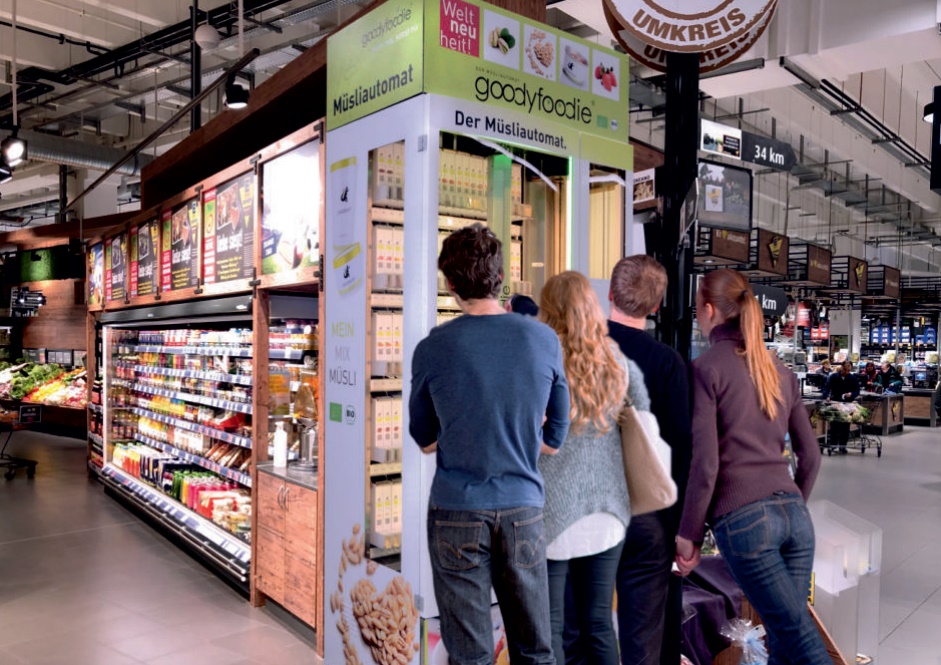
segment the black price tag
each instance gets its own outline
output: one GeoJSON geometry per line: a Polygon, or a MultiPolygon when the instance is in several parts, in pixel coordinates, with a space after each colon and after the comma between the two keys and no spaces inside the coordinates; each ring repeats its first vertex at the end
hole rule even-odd
{"type": "Polygon", "coordinates": [[[20,405],[19,410],[19,424],[36,424],[41,423],[42,405],[20,405]]]}
{"type": "Polygon", "coordinates": [[[796,156],[792,147],[787,143],[747,132],[743,132],[742,145],[742,159],[748,162],[774,169],[789,172],[797,164],[796,156]]]}

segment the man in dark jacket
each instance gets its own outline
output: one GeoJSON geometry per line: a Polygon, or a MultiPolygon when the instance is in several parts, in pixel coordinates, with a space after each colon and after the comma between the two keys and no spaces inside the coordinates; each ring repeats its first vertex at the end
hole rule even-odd
{"type": "MultiPolygon", "coordinates": [[[[831,375],[824,389],[823,393],[827,401],[852,402],[860,396],[860,386],[858,378],[853,374],[853,363],[847,360],[842,363],[840,371],[831,375]]],[[[847,451],[847,445],[850,428],[850,423],[833,421],[830,426],[831,445],[839,446],[839,453],[844,455],[847,451]]]]}

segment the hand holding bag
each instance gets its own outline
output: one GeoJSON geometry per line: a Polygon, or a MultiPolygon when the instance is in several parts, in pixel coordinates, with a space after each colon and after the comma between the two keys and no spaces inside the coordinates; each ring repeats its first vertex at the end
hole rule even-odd
{"type": "Polygon", "coordinates": [[[620,431],[624,471],[630,498],[632,515],[640,515],[657,511],[673,506],[677,500],[677,487],[671,476],[671,451],[669,446],[659,435],[659,429],[653,415],[649,413],[640,414],[626,397],[618,420],[620,431]]]}

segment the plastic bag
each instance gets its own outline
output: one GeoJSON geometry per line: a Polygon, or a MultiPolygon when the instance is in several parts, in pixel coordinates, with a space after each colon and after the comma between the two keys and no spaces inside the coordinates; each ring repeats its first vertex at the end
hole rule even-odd
{"type": "Polygon", "coordinates": [[[753,626],[751,622],[740,619],[734,619],[721,630],[721,634],[730,640],[732,644],[742,649],[740,665],[767,665],[769,655],[763,639],[766,633],[764,625],[753,626]]]}

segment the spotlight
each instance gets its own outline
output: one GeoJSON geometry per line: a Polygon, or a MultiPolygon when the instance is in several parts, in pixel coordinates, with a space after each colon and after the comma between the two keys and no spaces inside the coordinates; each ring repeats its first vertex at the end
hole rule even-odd
{"type": "Polygon", "coordinates": [[[933,124],[935,107],[934,109],[934,102],[930,102],[924,107],[923,116],[924,121],[930,124],[933,124]]]}
{"type": "Polygon", "coordinates": [[[225,84],[225,104],[228,109],[238,110],[247,107],[249,98],[249,91],[234,81],[234,77],[230,77],[225,84]]]}
{"type": "Polygon", "coordinates": [[[26,160],[27,156],[27,146],[26,141],[17,137],[18,128],[14,127],[11,134],[0,142],[0,154],[2,154],[4,160],[11,168],[17,166],[26,160]]]}

